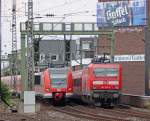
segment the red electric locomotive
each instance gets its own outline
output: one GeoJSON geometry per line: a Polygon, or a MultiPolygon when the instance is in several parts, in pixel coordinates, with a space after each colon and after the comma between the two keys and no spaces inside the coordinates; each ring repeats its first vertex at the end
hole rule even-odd
{"type": "Polygon", "coordinates": [[[118,103],[120,95],[120,91],[122,86],[122,73],[121,75],[122,69],[120,64],[110,63],[91,63],[82,69],[75,69],[75,67],[72,68],[74,68],[73,71],[74,89],[74,97],[79,97],[85,102],[91,103],[97,106],[101,106],[105,105],[109,106],[113,106],[118,103]]]}
{"type": "Polygon", "coordinates": [[[63,68],[49,68],[44,71],[43,75],[42,79],[43,77],[43,83],[44,93],[43,97],[46,98],[50,98],[57,102],[57,101],[61,101],[66,99],[67,98],[71,97],[73,94],[73,86],[72,73],[71,69],[67,68],[69,67],[65,67],[63,68]]]}

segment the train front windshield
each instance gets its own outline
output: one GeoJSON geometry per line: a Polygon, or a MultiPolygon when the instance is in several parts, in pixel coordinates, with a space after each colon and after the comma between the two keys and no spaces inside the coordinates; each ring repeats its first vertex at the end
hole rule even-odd
{"type": "Polygon", "coordinates": [[[118,69],[114,68],[95,68],[94,70],[94,74],[96,77],[107,76],[118,76],[118,69]]]}
{"type": "Polygon", "coordinates": [[[66,80],[63,78],[53,78],[51,84],[52,87],[55,88],[65,88],[66,86],[66,80]]]}
{"type": "Polygon", "coordinates": [[[67,73],[68,69],[66,68],[60,68],[62,69],[58,68],[60,69],[56,68],[57,69],[54,68],[52,69],[50,69],[51,84],[51,87],[56,88],[66,88],[67,83],[66,85],[67,73]]]}

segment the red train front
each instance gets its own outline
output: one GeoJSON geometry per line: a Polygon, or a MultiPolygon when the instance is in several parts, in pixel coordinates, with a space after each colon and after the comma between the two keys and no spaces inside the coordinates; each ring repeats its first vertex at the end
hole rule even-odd
{"type": "Polygon", "coordinates": [[[83,101],[90,103],[93,103],[98,106],[105,105],[113,106],[115,104],[119,101],[120,93],[122,82],[121,74],[122,68],[121,70],[121,65],[117,64],[105,63],[96,64],[92,63],[88,65],[88,66],[81,70],[76,70],[76,68],[73,72],[74,86],[74,94],[81,97],[83,101]]]}
{"type": "Polygon", "coordinates": [[[73,91],[72,74],[70,69],[66,67],[64,68],[49,68],[44,71],[43,75],[42,79],[43,78],[44,95],[42,96],[45,98],[50,98],[54,100],[55,101],[61,101],[66,99],[67,98],[72,96],[73,92],[73,91]]]}

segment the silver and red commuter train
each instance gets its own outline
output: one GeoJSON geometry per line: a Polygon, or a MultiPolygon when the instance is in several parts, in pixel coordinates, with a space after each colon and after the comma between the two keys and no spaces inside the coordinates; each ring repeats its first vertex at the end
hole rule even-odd
{"type": "MultiPolygon", "coordinates": [[[[33,87],[33,89],[36,93],[36,96],[41,96],[42,98],[53,99],[55,101],[61,101],[67,99],[65,98],[70,98],[73,94],[73,87],[72,72],[70,67],[65,67],[61,68],[48,68],[42,72],[40,73],[35,73],[35,79],[33,87]]],[[[12,81],[11,83],[11,76],[3,77],[2,78],[3,83],[9,86],[12,92],[15,92],[19,94],[22,92],[22,82],[21,77],[19,74],[17,77],[15,89],[14,90],[13,83],[12,81]]]]}
{"type": "MultiPolygon", "coordinates": [[[[48,68],[41,73],[39,73],[35,74],[35,80],[33,88],[35,90],[36,94],[42,96],[43,98],[47,98],[52,99],[55,101],[61,101],[66,99],[67,98],[72,97],[79,98],[85,102],[86,102],[97,105],[98,106],[104,105],[108,105],[112,106],[118,103],[119,101],[120,93],[122,86],[122,69],[120,64],[114,63],[91,63],[89,64],[82,68],[81,69],[79,65],[75,65],[71,67],[55,68],[48,68]]],[[[15,91],[19,93],[21,93],[22,89],[21,76],[18,76],[16,84],[16,87],[15,91]]],[[[9,85],[10,88],[13,89],[11,80],[11,76],[2,78],[2,80],[5,84],[9,85]]]]}
{"type": "Polygon", "coordinates": [[[43,80],[44,86],[43,84],[44,92],[43,97],[46,98],[51,98],[55,100],[53,101],[58,101],[63,100],[72,96],[73,94],[73,84],[72,73],[71,68],[65,67],[67,68],[49,68],[44,71],[43,76],[43,80]]]}

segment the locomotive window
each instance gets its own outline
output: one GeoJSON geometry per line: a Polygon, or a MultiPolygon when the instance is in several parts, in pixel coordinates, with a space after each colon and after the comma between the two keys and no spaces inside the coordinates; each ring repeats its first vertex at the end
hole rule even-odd
{"type": "Polygon", "coordinates": [[[41,83],[41,76],[39,75],[35,75],[34,85],[35,84],[36,85],[40,85],[41,83]]]}
{"type": "Polygon", "coordinates": [[[97,76],[117,76],[118,74],[118,69],[110,68],[95,68],[94,71],[94,75],[97,76]]]}

